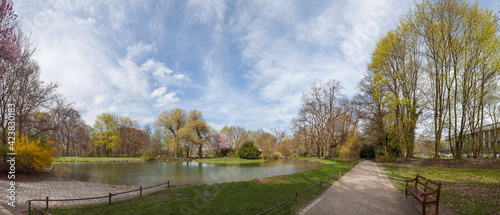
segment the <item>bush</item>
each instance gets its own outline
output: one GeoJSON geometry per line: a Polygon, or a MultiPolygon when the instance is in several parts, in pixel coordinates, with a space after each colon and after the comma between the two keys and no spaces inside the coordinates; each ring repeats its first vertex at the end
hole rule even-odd
{"type": "Polygon", "coordinates": [[[39,171],[43,168],[49,165],[53,160],[52,153],[57,149],[54,147],[50,147],[48,143],[41,143],[39,139],[35,140],[31,140],[27,137],[24,136],[16,139],[14,146],[17,154],[16,161],[16,170],[22,173],[34,173],[39,171]]]}
{"type": "Polygon", "coordinates": [[[145,154],[141,156],[141,159],[147,161],[154,161],[155,159],[155,158],[148,154],[145,154]]]}
{"type": "Polygon", "coordinates": [[[237,150],[235,153],[234,151],[234,156],[235,158],[239,158],[239,152],[237,150]]]}
{"type": "Polygon", "coordinates": [[[238,151],[238,154],[240,158],[248,159],[257,158],[261,154],[257,147],[255,147],[253,142],[249,141],[248,141],[244,143],[243,144],[238,151]]]}
{"type": "Polygon", "coordinates": [[[391,153],[385,153],[385,151],[381,150],[376,150],[376,160],[382,162],[393,162],[395,161],[397,156],[391,153]]]}
{"type": "Polygon", "coordinates": [[[276,152],[272,154],[272,158],[274,159],[278,159],[282,157],[283,157],[281,153],[280,152],[276,152]]]}
{"type": "Polygon", "coordinates": [[[351,159],[359,159],[361,147],[360,147],[355,138],[349,138],[340,148],[340,158],[351,159]]]}
{"type": "Polygon", "coordinates": [[[377,161],[384,162],[394,162],[396,160],[396,156],[395,156],[388,154],[386,155],[379,155],[377,159],[377,161]]]}

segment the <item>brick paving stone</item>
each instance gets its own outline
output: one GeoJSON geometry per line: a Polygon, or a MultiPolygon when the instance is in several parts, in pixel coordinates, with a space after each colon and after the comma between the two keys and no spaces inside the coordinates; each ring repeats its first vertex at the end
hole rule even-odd
{"type": "MultiPolygon", "coordinates": [[[[0,199],[1,206],[12,213],[17,214],[25,214],[27,210],[26,200],[41,199],[45,200],[46,196],[49,196],[49,199],[74,199],[106,196],[110,193],[118,193],[132,190],[139,189],[139,186],[113,185],[89,183],[90,182],[72,181],[38,181],[36,182],[22,182],[16,183],[16,207],[15,209],[7,205],[8,201],[7,194],[0,199]]],[[[64,207],[96,204],[108,202],[108,198],[101,199],[58,202],[54,201],[49,201],[49,207],[64,207]]],[[[139,191],[136,191],[112,197],[112,201],[121,200],[140,196],[139,191]]],[[[165,188],[167,186],[160,186],[147,189],[143,189],[143,195],[145,195],[165,188]]],[[[32,206],[41,209],[45,208],[45,201],[32,201],[32,206]]],[[[0,187],[7,187],[10,181],[0,180],[0,187]]],[[[3,210],[0,206],[0,212],[3,210]]]]}

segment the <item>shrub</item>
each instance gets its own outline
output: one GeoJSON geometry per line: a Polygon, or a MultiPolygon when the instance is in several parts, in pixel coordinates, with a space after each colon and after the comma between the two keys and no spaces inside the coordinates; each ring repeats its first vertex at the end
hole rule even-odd
{"type": "Polygon", "coordinates": [[[235,153],[234,151],[234,156],[235,158],[239,158],[239,152],[237,150],[235,153]]]}
{"type": "Polygon", "coordinates": [[[147,161],[151,161],[155,160],[155,158],[148,154],[145,154],[141,156],[141,159],[147,161]]]}
{"type": "Polygon", "coordinates": [[[376,160],[382,162],[393,162],[395,161],[397,156],[391,153],[387,152],[387,153],[383,150],[379,150],[381,149],[377,150],[376,151],[376,160]]]}
{"type": "Polygon", "coordinates": [[[361,147],[359,145],[355,140],[354,138],[349,138],[340,148],[340,158],[353,159],[359,159],[361,147]]]}
{"type": "Polygon", "coordinates": [[[23,137],[17,138],[14,145],[17,155],[16,160],[16,170],[22,173],[34,173],[39,171],[43,168],[50,164],[53,160],[52,153],[57,149],[54,147],[50,147],[49,143],[42,143],[39,139],[35,140],[30,140],[28,137],[24,136],[23,137]]]}
{"type": "Polygon", "coordinates": [[[278,159],[282,157],[283,157],[281,153],[280,152],[276,152],[272,154],[272,158],[274,159],[278,159]]]}
{"type": "Polygon", "coordinates": [[[238,154],[240,158],[249,159],[256,158],[261,154],[257,147],[255,147],[253,142],[249,141],[248,141],[244,143],[243,144],[238,151],[238,154]]]}

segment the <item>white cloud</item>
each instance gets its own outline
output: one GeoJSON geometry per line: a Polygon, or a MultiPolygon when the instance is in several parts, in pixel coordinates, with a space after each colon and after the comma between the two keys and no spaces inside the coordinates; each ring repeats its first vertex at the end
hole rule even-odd
{"type": "Polygon", "coordinates": [[[162,107],[179,101],[179,98],[177,97],[175,92],[172,92],[166,93],[167,91],[167,87],[161,87],[156,89],[148,96],[151,98],[157,98],[154,107],[162,107]]]}
{"type": "Polygon", "coordinates": [[[179,80],[181,80],[185,78],[185,75],[181,74],[177,74],[173,76],[175,78],[179,80]]]}
{"type": "Polygon", "coordinates": [[[167,90],[167,88],[165,87],[162,87],[155,89],[150,95],[151,98],[158,97],[159,97],[164,94],[167,90]]]}
{"type": "Polygon", "coordinates": [[[95,105],[99,105],[103,103],[105,101],[106,97],[105,95],[99,95],[95,96],[93,101],[92,104],[95,105]]]}
{"type": "Polygon", "coordinates": [[[161,96],[157,99],[157,103],[153,106],[158,107],[162,107],[172,103],[178,102],[179,100],[180,99],[176,97],[175,98],[176,94],[175,92],[170,92],[161,96]]]}

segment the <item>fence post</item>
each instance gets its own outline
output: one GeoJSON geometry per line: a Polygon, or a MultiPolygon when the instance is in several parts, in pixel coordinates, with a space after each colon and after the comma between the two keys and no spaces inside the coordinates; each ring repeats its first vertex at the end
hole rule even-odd
{"type": "Polygon", "coordinates": [[[31,209],[30,211],[31,207],[31,201],[28,201],[28,215],[32,214],[31,213],[31,209]]]}
{"type": "Polygon", "coordinates": [[[112,199],[111,201],[112,195],[112,193],[109,193],[109,204],[111,204],[111,203],[112,199]]]}
{"type": "Polygon", "coordinates": [[[46,196],[46,209],[49,209],[49,204],[48,201],[49,203],[48,199],[49,201],[49,196],[46,196]]]}
{"type": "Polygon", "coordinates": [[[142,197],[142,186],[140,186],[140,197],[142,197]]]}
{"type": "Polygon", "coordinates": [[[298,203],[298,191],[296,191],[296,197],[295,202],[298,203]]]}
{"type": "Polygon", "coordinates": [[[169,181],[170,182],[169,180],[167,183],[167,189],[169,189],[170,185],[169,181]]]}

